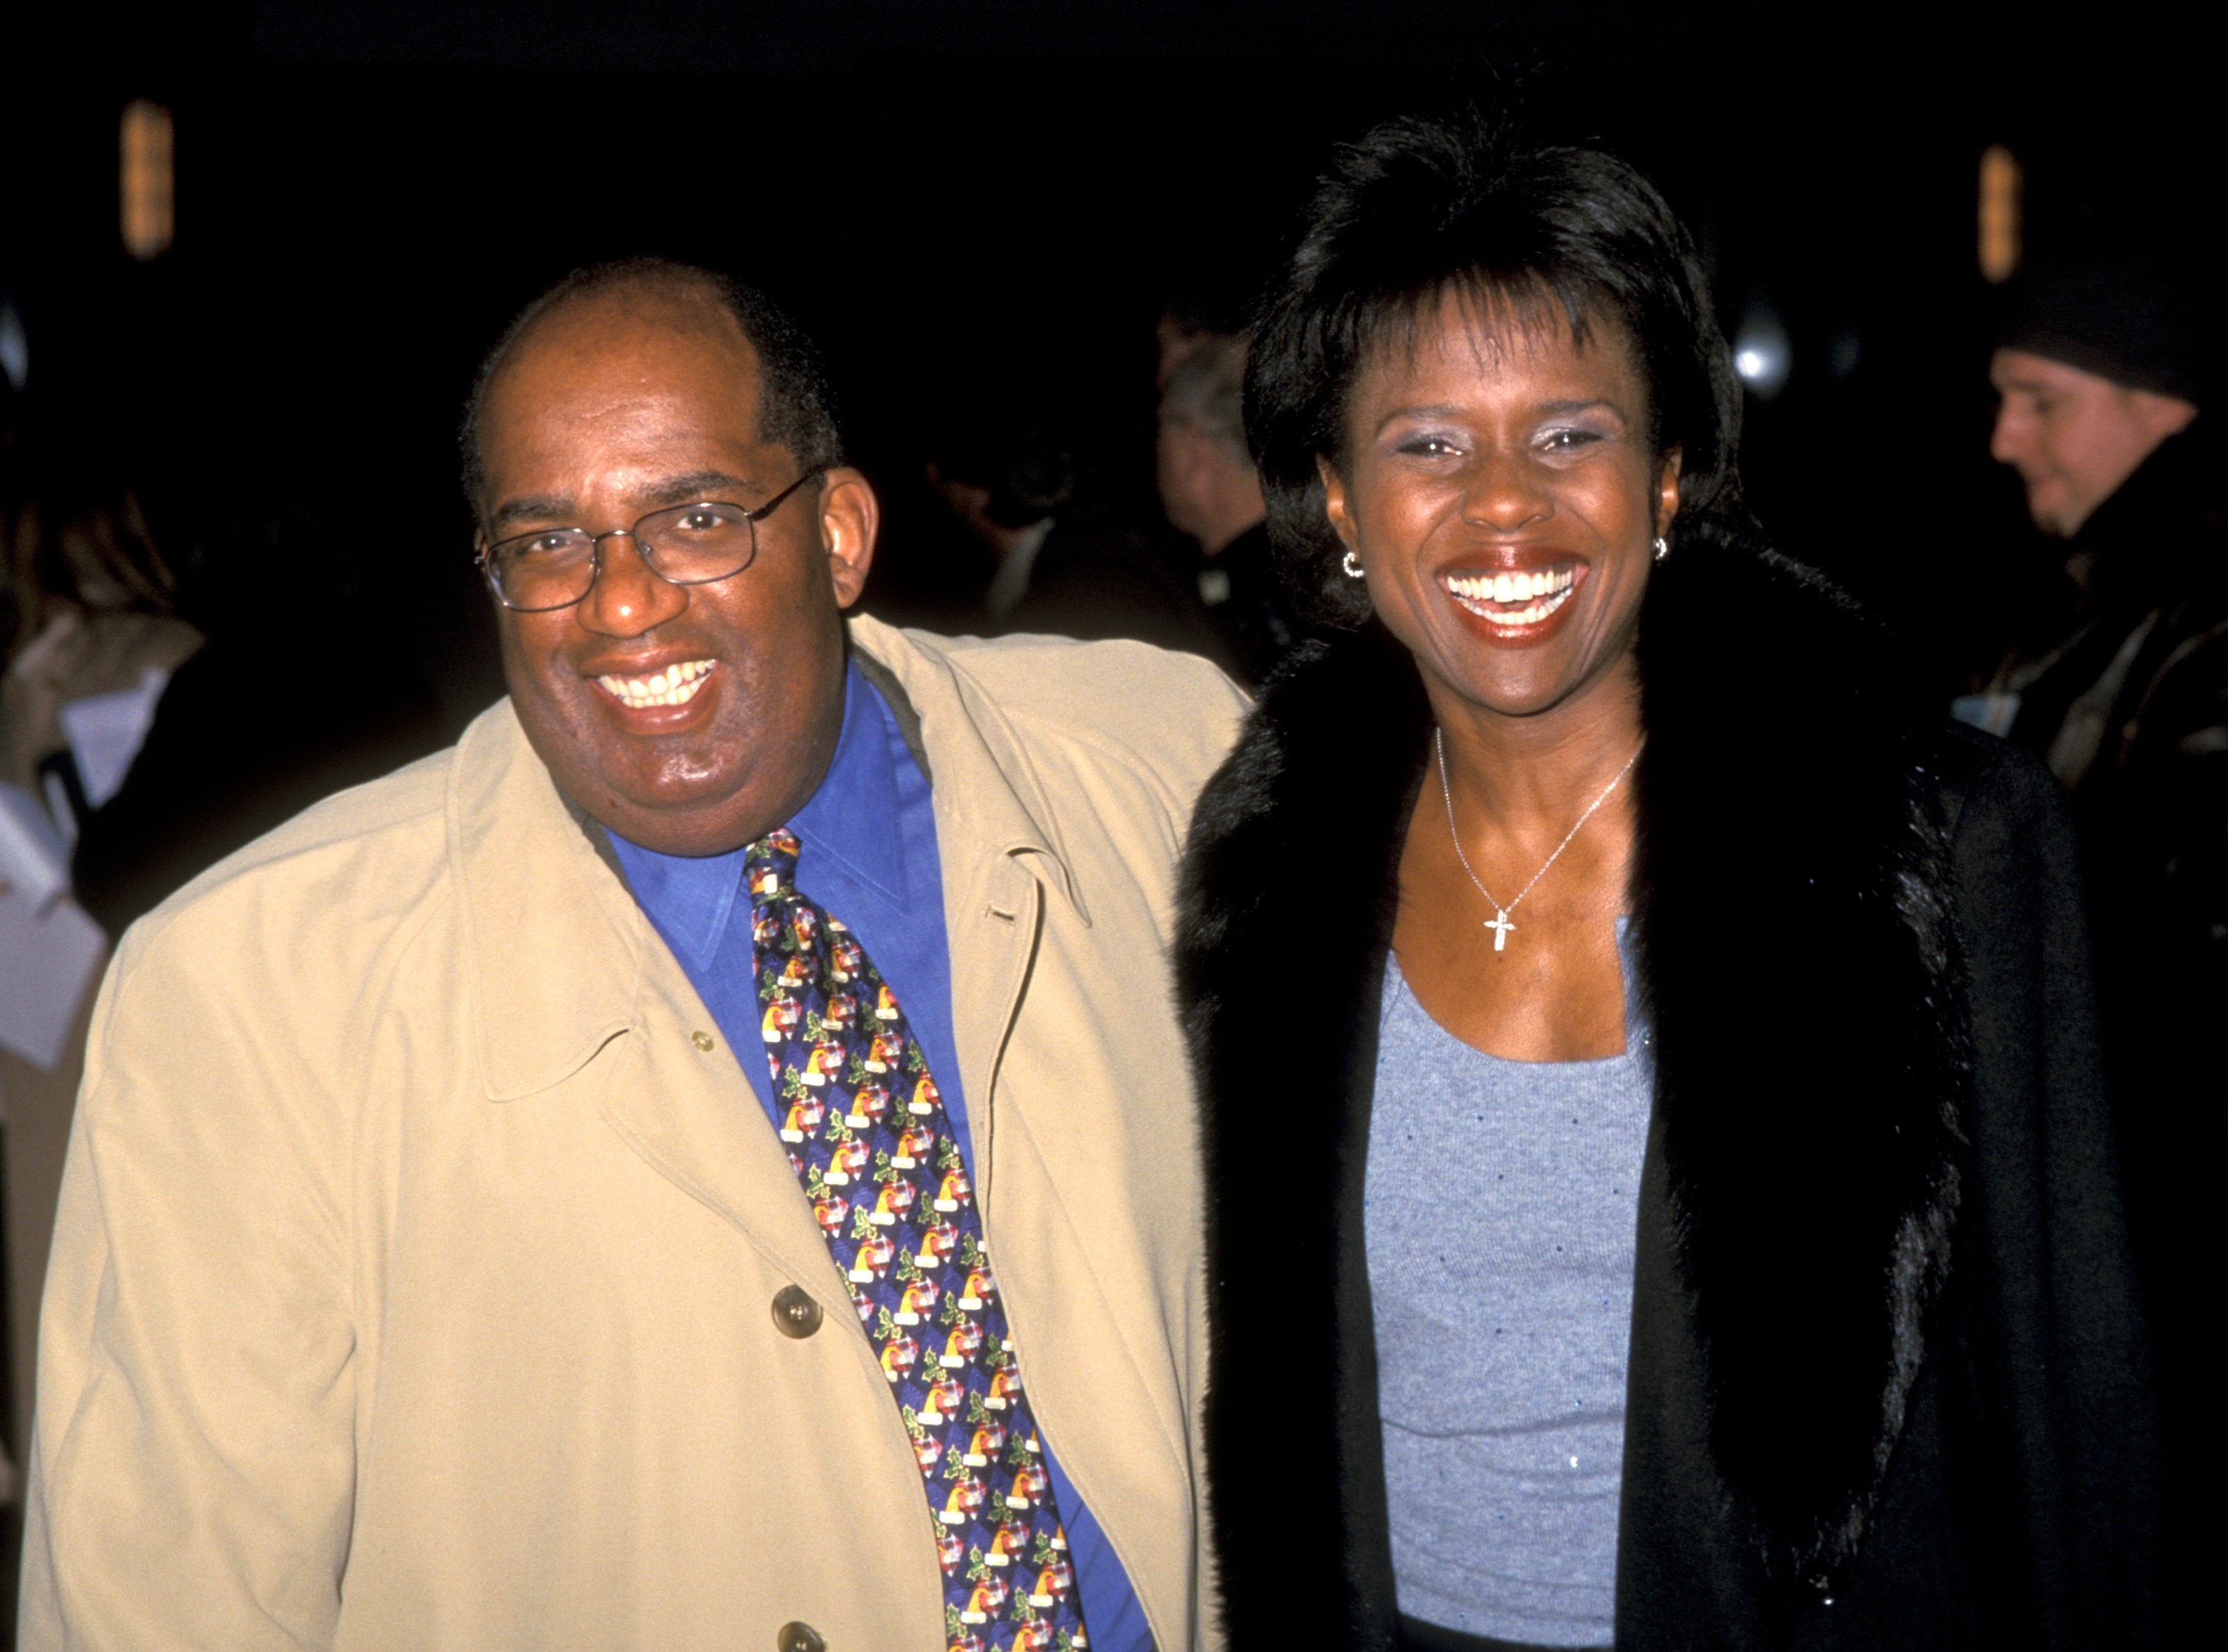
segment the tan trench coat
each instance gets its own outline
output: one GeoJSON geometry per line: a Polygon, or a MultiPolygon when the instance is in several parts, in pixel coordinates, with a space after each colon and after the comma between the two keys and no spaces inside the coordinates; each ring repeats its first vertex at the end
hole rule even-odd
{"type": "MultiPolygon", "coordinates": [[[[456,749],[323,804],[204,876],[131,932],[102,991],[72,1141],[44,1309],[22,1618],[25,1648],[772,1649],[789,1623],[810,1624],[833,1652],[941,1652],[942,1589],[919,1470],[868,1343],[778,1141],[687,979],[554,789],[506,702],[478,718],[456,749]],[[811,1335],[786,1335],[771,1304],[795,1285],[823,1311],[811,1335]]],[[[1211,667],[1135,644],[956,643],[855,620],[853,642],[897,681],[918,717],[943,855],[957,1031],[986,1227],[1040,1427],[1121,1555],[1162,1649],[1213,1644],[1196,1469],[1203,1338],[1199,1187],[1188,1082],[1166,975],[1174,867],[1194,795],[1233,737],[1241,701],[1211,667]]]]}

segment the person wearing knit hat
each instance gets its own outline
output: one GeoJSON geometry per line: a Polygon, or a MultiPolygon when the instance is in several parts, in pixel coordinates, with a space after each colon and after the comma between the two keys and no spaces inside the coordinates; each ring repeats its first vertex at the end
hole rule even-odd
{"type": "Polygon", "coordinates": [[[2067,256],[2040,268],[2010,288],[2000,321],[1990,376],[2001,399],[1991,445],[1992,456],[2020,472],[2035,523],[2047,533],[2070,538],[2167,438],[2186,429],[2198,415],[2211,365],[2202,335],[2209,313],[2178,270],[2158,255],[2097,248],[2067,256]]]}
{"type": "Polygon", "coordinates": [[[2222,1082],[2221,1008],[2228,1004],[2228,546],[2217,413],[2206,418],[2215,373],[2209,308],[2181,272],[2154,255],[2095,249],[2038,269],[2006,294],[1990,373],[2001,399],[1990,451],[2020,473],[2036,526],[2065,541],[2065,575],[2052,628],[2006,663],[1994,685],[1996,711],[2012,711],[2008,737],[2045,758],[2066,790],[2080,842],[2118,1125],[2127,1207],[2154,1327],[2169,1454],[2183,1474],[2173,1525],[2191,1555],[2215,1553],[2228,1539],[2218,1492],[2228,1475],[2228,1443],[2209,1350],[2219,1279],[2228,1266],[2217,1167],[2228,1161],[2228,1085],[2222,1082]]]}

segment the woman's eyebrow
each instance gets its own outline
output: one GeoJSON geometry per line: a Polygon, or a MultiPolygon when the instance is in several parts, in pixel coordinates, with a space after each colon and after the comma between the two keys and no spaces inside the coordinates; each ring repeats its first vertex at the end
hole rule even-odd
{"type": "MultiPolygon", "coordinates": [[[[1553,400],[1538,405],[1537,411],[1546,415],[1564,416],[1597,408],[1606,411],[1621,420],[1629,421],[1623,408],[1614,401],[1602,397],[1553,400]]],[[[1380,434],[1397,421],[1407,418],[1458,418],[1465,416],[1463,409],[1453,405],[1424,405],[1397,407],[1384,414],[1375,430],[1380,434]]]]}

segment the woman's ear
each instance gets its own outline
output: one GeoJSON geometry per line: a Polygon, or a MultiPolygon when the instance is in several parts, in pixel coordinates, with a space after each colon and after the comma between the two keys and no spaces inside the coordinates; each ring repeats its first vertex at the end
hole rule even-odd
{"type": "Polygon", "coordinates": [[[1357,532],[1350,511],[1348,494],[1344,482],[1328,457],[1319,455],[1316,459],[1318,471],[1324,490],[1326,516],[1341,542],[1349,551],[1357,550],[1357,532]]]}
{"type": "Polygon", "coordinates": [[[1683,461],[1682,449],[1674,445],[1663,456],[1658,478],[1655,514],[1655,533],[1659,537],[1668,534],[1679,509],[1681,501],[1680,481],[1683,461]]]}

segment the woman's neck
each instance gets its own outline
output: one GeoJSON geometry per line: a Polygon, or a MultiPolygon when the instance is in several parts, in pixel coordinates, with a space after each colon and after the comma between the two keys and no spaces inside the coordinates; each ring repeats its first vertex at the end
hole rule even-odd
{"type": "Polygon", "coordinates": [[[1519,837],[1559,821],[1559,833],[1596,799],[1637,749],[1642,734],[1637,673],[1628,667],[1581,695],[1535,716],[1510,717],[1460,698],[1436,684],[1427,687],[1439,726],[1448,781],[1459,813],[1467,822],[1492,823],[1519,837]]]}

